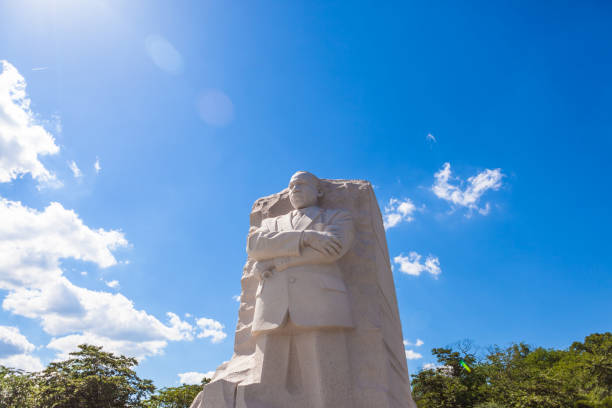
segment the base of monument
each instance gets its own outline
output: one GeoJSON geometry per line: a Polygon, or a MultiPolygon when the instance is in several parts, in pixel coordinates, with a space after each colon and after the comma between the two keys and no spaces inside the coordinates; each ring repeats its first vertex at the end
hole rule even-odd
{"type": "Polygon", "coordinates": [[[275,387],[265,386],[261,384],[238,384],[223,380],[219,380],[206,385],[193,402],[189,408],[317,408],[417,408],[413,401],[396,401],[389,397],[388,393],[384,390],[374,388],[358,390],[351,395],[345,395],[340,398],[335,398],[334,403],[327,403],[318,396],[296,395],[275,387]]]}

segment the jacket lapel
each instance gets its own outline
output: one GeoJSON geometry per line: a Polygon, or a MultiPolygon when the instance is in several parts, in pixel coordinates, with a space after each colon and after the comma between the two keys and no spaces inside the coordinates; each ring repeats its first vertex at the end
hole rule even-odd
{"type": "Polygon", "coordinates": [[[299,231],[307,229],[321,214],[323,210],[317,207],[309,207],[302,212],[300,216],[300,212],[296,211],[294,217],[293,228],[299,231]]]}
{"type": "Polygon", "coordinates": [[[289,213],[282,216],[277,219],[277,227],[276,231],[289,231],[294,229],[294,228],[291,221],[293,211],[289,213]]]}

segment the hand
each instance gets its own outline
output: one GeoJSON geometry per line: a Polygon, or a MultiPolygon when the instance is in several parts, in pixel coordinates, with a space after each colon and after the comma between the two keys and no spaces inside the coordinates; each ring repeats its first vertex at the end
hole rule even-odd
{"type": "Polygon", "coordinates": [[[258,280],[262,281],[263,279],[271,277],[274,271],[274,263],[271,261],[256,261],[253,267],[253,272],[258,280]]]}
{"type": "Polygon", "coordinates": [[[337,255],[340,253],[342,245],[339,239],[330,234],[325,233],[316,231],[304,231],[303,237],[303,241],[302,241],[305,246],[308,246],[321,253],[329,255],[337,255]]]}

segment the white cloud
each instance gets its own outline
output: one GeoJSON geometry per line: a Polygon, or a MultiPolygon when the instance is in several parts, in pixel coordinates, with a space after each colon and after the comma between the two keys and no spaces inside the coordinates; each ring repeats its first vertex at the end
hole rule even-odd
{"type": "Polygon", "coordinates": [[[117,261],[112,252],[116,248],[129,245],[122,232],[115,230],[92,229],[86,226],[74,211],[64,209],[60,203],[52,203],[42,211],[31,209],[18,202],[0,199],[0,288],[9,291],[2,303],[3,309],[18,315],[38,320],[46,333],[56,337],[48,347],[64,351],[75,342],[89,340],[140,356],[159,354],[168,341],[193,340],[195,328],[174,314],[168,313],[168,323],[164,324],[144,311],[136,309],[131,301],[122,294],[91,290],[74,285],[64,276],[59,264],[63,258],[70,258],[92,262],[103,268],[115,265],[117,261]]]}
{"type": "Polygon", "coordinates": [[[78,345],[86,343],[103,347],[104,351],[134,357],[141,360],[149,356],[160,355],[167,345],[167,341],[163,340],[134,341],[130,340],[115,339],[89,332],[84,332],[80,334],[73,334],[58,338],[53,338],[47,346],[47,348],[59,351],[56,358],[61,359],[69,358],[69,353],[78,350],[78,345]]]}
{"type": "Polygon", "coordinates": [[[0,197],[0,288],[9,290],[27,287],[42,287],[55,282],[62,274],[59,264],[62,257],[93,262],[102,268],[114,266],[117,262],[111,251],[119,247],[127,246],[127,241],[121,231],[115,230],[92,229],[86,226],[74,211],[65,209],[61,204],[55,202],[50,204],[42,211],[29,208],[16,201],[11,201],[0,197]]]}
{"type": "Polygon", "coordinates": [[[40,371],[45,368],[39,358],[28,354],[17,354],[4,358],[0,358],[0,365],[7,367],[24,370],[30,372],[40,371]]]}
{"type": "Polygon", "coordinates": [[[423,272],[427,272],[436,277],[441,273],[440,263],[438,258],[431,255],[428,255],[424,263],[421,262],[422,256],[416,252],[412,251],[407,256],[401,255],[396,256],[393,260],[398,265],[401,272],[409,275],[418,276],[423,272]]]}
{"type": "Polygon", "coordinates": [[[409,360],[413,360],[422,358],[422,355],[410,349],[406,349],[408,350],[405,350],[406,358],[409,360]]]}
{"type": "Polygon", "coordinates": [[[241,300],[240,295],[236,295],[232,296],[232,299],[236,301],[236,302],[240,302],[241,300]]]}
{"type": "Polygon", "coordinates": [[[35,350],[35,346],[29,342],[25,336],[21,333],[17,327],[5,326],[0,326],[0,359],[15,354],[29,353],[35,350]]]}
{"type": "Polygon", "coordinates": [[[187,372],[178,374],[179,378],[179,382],[182,384],[197,385],[201,384],[203,378],[210,378],[214,375],[214,371],[210,371],[205,373],[195,372],[187,372]]]}
{"type": "Polygon", "coordinates": [[[25,80],[15,67],[5,60],[1,60],[0,65],[2,69],[0,76],[0,182],[9,182],[28,173],[42,185],[55,185],[59,183],[54,175],[39,160],[40,156],[51,155],[58,153],[59,149],[50,133],[37,123],[36,118],[30,107],[30,100],[27,96],[25,80]]]}
{"type": "Polygon", "coordinates": [[[453,185],[449,182],[451,179],[451,172],[450,163],[446,162],[443,166],[434,176],[435,180],[432,190],[436,196],[457,205],[468,208],[471,212],[476,211],[484,215],[488,214],[490,206],[487,202],[484,207],[480,208],[478,204],[483,194],[488,190],[498,190],[502,185],[501,180],[503,176],[500,169],[486,169],[475,176],[468,178],[466,187],[463,190],[460,185],[465,184],[459,180],[459,185],[453,185]]]}
{"type": "Polygon", "coordinates": [[[115,339],[125,339],[137,342],[141,341],[166,340],[176,341],[193,339],[193,326],[183,321],[173,313],[168,313],[168,325],[164,324],[144,311],[136,309],[131,301],[121,294],[90,290],[76,286],[62,276],[47,285],[31,288],[21,288],[10,291],[2,303],[4,309],[13,313],[30,318],[40,320],[43,329],[54,337],[77,332],[88,332],[95,335],[115,339]]]}
{"type": "Polygon", "coordinates": [[[433,143],[437,143],[437,140],[433,134],[429,133],[428,133],[426,137],[426,140],[433,143]]]}
{"type": "Polygon", "coordinates": [[[94,164],[94,169],[97,175],[98,174],[99,174],[101,170],[101,166],[100,163],[99,158],[96,158],[96,160],[94,164]]]}
{"type": "Polygon", "coordinates": [[[201,318],[196,320],[196,324],[201,330],[196,337],[201,338],[205,338],[210,337],[212,343],[217,343],[221,341],[227,337],[227,334],[223,331],[224,327],[221,323],[213,319],[207,318],[201,318]]]}
{"type": "Polygon", "coordinates": [[[44,286],[60,277],[63,273],[59,267],[60,259],[67,258],[93,262],[104,268],[115,265],[117,261],[111,252],[119,247],[127,246],[127,241],[121,231],[114,230],[92,229],[86,226],[74,211],[65,209],[60,203],[51,203],[42,212],[27,207],[16,201],[11,201],[0,197],[0,288],[9,290],[29,286],[44,286]]]}
{"type": "Polygon", "coordinates": [[[82,177],[82,173],[81,171],[74,160],[69,162],[69,166],[71,171],[72,171],[73,175],[75,178],[79,178],[82,177]]]}
{"type": "Polygon", "coordinates": [[[79,273],[83,276],[87,276],[88,274],[88,272],[86,271],[82,271],[79,273]]]}
{"type": "Polygon", "coordinates": [[[112,280],[110,281],[105,281],[106,286],[110,287],[111,288],[118,288],[119,286],[119,282],[116,280],[112,280]]]}
{"type": "MultiPolygon", "coordinates": [[[[167,322],[163,323],[154,316],[136,308],[131,300],[119,293],[92,290],[74,285],[65,275],[61,267],[63,260],[68,259],[91,262],[101,268],[108,268],[119,263],[114,254],[119,247],[128,247],[128,241],[120,230],[93,229],[87,226],[74,211],[64,208],[61,203],[53,202],[41,210],[32,209],[19,202],[0,197],[0,289],[3,297],[2,307],[5,311],[38,321],[45,332],[54,337],[47,347],[58,351],[60,356],[65,356],[83,342],[101,345],[113,351],[142,358],[162,353],[169,341],[192,341],[197,329],[173,313],[167,313],[167,322]]],[[[35,123],[25,93],[25,81],[9,63],[2,62],[3,71],[0,77],[0,182],[7,182],[29,172],[39,183],[51,183],[56,179],[38,160],[39,155],[56,153],[59,149],[55,144],[52,136],[35,123]]],[[[220,341],[226,336],[220,323],[213,320],[209,323],[203,317],[200,337],[211,337],[213,341],[220,341]]],[[[28,346],[23,353],[11,355],[2,360],[13,366],[36,367],[37,359],[27,354],[28,346]]],[[[26,343],[10,329],[4,329],[5,348],[16,347],[14,342],[26,343]],[[13,343],[9,343],[7,336],[11,336],[13,343]]]]}
{"type": "Polygon", "coordinates": [[[401,222],[410,222],[414,220],[412,215],[416,211],[416,207],[410,199],[399,200],[395,198],[391,198],[388,203],[384,208],[383,218],[385,230],[391,228],[397,225],[401,222]]]}
{"type": "Polygon", "coordinates": [[[412,346],[419,347],[423,345],[424,343],[421,339],[417,339],[415,343],[409,342],[411,341],[405,340],[403,342],[405,347],[406,346],[412,346]]]}
{"type": "Polygon", "coordinates": [[[0,365],[28,371],[40,371],[43,367],[40,359],[29,354],[35,350],[35,346],[21,333],[17,327],[5,326],[0,326],[0,365]]]}

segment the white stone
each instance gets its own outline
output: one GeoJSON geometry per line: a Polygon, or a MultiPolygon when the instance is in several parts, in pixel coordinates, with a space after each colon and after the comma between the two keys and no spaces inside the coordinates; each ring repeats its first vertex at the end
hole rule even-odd
{"type": "Polygon", "coordinates": [[[357,180],[319,180],[310,173],[298,172],[291,178],[289,188],[255,202],[251,215],[251,227],[247,240],[247,261],[243,271],[241,300],[233,357],[217,369],[212,380],[191,404],[192,408],[416,408],[411,396],[403,338],[382,218],[373,190],[369,182],[357,180]]]}

